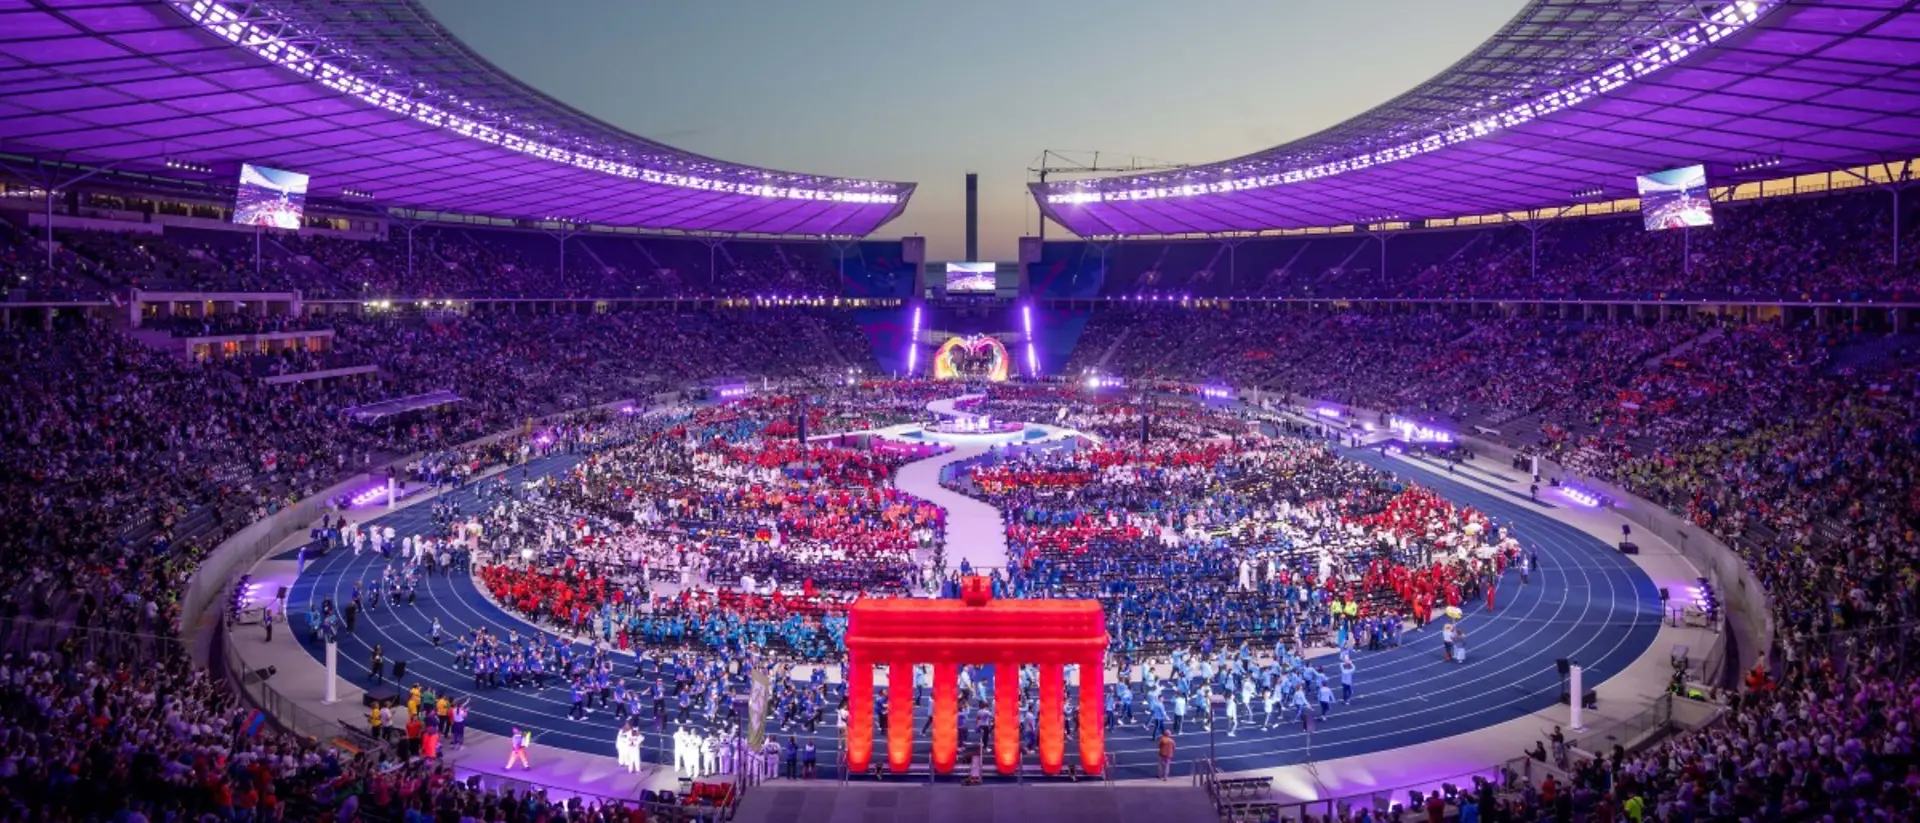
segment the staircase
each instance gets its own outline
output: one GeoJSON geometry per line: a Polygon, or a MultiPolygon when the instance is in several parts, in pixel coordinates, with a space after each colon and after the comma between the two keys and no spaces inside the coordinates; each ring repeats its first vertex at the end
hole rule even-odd
{"type": "Polygon", "coordinates": [[[1721,338],[1725,336],[1724,328],[1716,327],[1700,335],[1694,336],[1663,352],[1658,353],[1642,362],[1642,367],[1650,369],[1655,368],[1668,359],[1679,356],[1699,346],[1721,338]]]}
{"type": "Polygon", "coordinates": [[[1120,332],[1107,347],[1094,366],[1094,370],[1103,372],[1114,355],[1132,332],[1133,325],[1123,326],[1120,332]]]}

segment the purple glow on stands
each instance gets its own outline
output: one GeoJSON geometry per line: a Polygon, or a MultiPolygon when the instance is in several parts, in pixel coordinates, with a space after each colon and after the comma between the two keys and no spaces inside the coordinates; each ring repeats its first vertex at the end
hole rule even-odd
{"type": "Polygon", "coordinates": [[[910,327],[908,355],[906,373],[909,377],[915,373],[917,366],[917,355],[918,345],[917,341],[921,320],[921,307],[917,304],[913,309],[910,327]]]}

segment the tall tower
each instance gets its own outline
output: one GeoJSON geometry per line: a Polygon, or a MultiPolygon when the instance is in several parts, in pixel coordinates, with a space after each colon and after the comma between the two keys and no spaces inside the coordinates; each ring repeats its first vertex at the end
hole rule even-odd
{"type": "Polygon", "coordinates": [[[977,241],[978,228],[977,191],[978,177],[977,173],[967,173],[965,177],[965,241],[966,261],[979,261],[977,241]]]}

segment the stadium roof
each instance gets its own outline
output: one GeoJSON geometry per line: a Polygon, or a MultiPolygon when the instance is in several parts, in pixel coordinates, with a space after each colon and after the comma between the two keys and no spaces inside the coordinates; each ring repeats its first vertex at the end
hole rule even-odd
{"type": "Polygon", "coordinates": [[[178,176],[181,167],[232,181],[242,161],[308,173],[315,197],[371,196],[372,204],[539,220],[557,217],[576,222],[695,231],[864,236],[901,213],[914,185],[842,179],[767,170],[714,160],[636,137],[543,95],[477,56],[410,0],[0,0],[0,152],[178,176]]]}
{"type": "Polygon", "coordinates": [[[1082,236],[1212,233],[1453,217],[1635,196],[1635,175],[1704,162],[1713,186],[1913,157],[1920,148],[1920,10],[1909,0],[1535,0],[1481,47],[1434,78],[1371,111],[1301,140],[1236,159],[1168,172],[1030,185],[1046,215],[1082,236]]]}

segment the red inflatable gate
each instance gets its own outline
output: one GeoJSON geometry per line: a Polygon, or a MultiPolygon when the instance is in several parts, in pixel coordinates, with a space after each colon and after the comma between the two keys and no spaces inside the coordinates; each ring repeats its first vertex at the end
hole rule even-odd
{"type": "Polygon", "coordinates": [[[937,773],[951,773],[958,758],[958,666],[994,664],[994,763],[1001,774],[1011,774],[1019,767],[1018,666],[1036,663],[1040,668],[1039,759],[1044,774],[1059,774],[1064,764],[1065,664],[1078,665],[1082,680],[1079,704],[1080,761],[1085,774],[1100,774],[1104,767],[1104,655],[1108,645],[1103,610],[1095,600],[992,600],[987,578],[972,577],[963,582],[963,600],[863,598],[851,606],[846,644],[849,655],[848,767],[855,774],[867,771],[873,754],[874,665],[886,664],[890,672],[887,760],[890,771],[903,773],[910,767],[913,697],[910,672],[915,664],[930,663],[934,666],[932,764],[937,773]]]}

